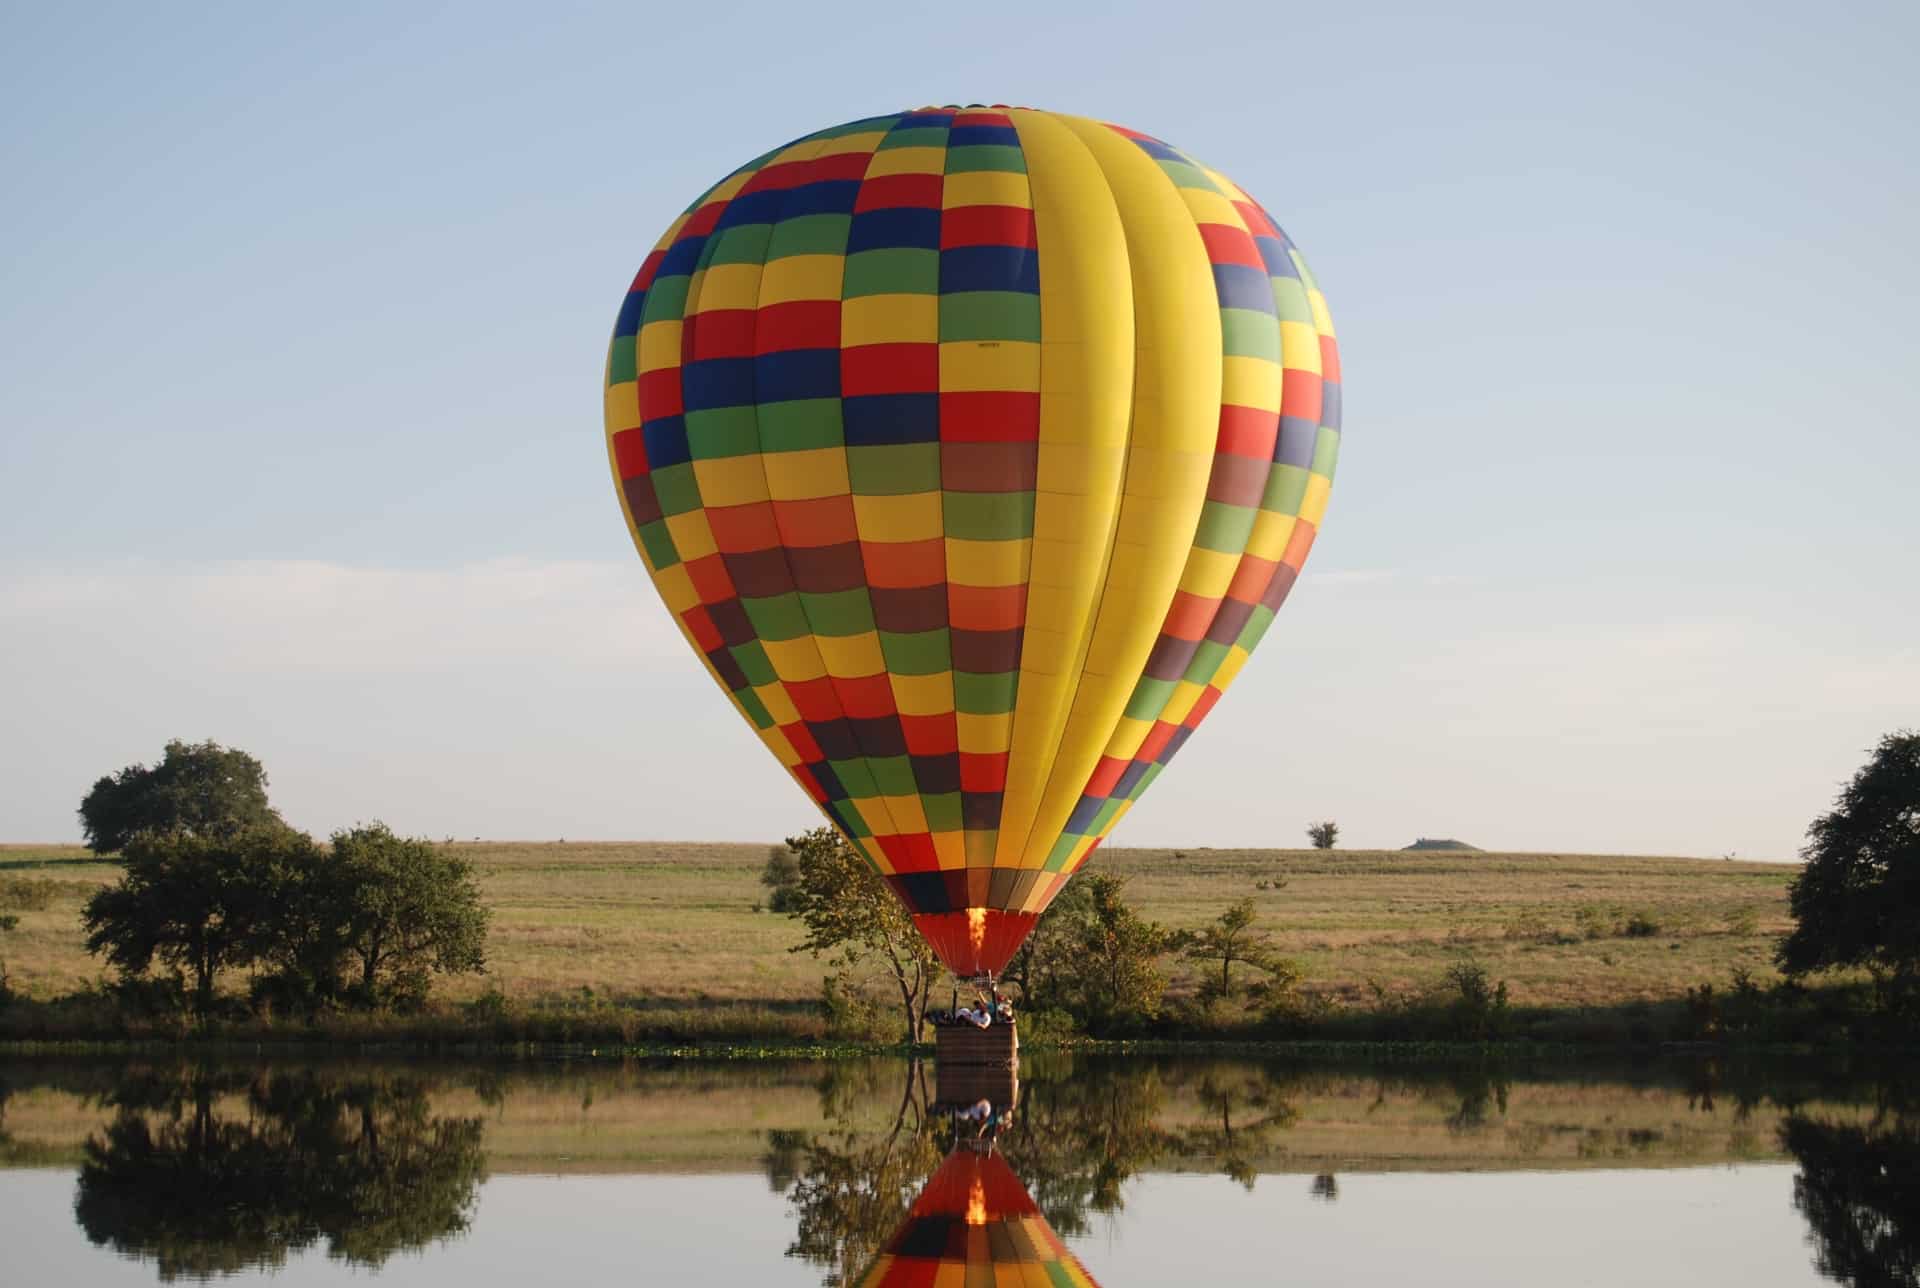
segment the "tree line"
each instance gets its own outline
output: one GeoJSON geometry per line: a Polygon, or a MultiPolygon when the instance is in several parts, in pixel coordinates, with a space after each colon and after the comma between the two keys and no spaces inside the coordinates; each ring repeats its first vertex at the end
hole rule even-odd
{"type": "MultiPolygon", "coordinates": [[[[1199,930],[1176,931],[1143,917],[1127,900],[1124,876],[1089,870],[1070,881],[1037,922],[1000,981],[1012,989],[1027,1016],[1041,1027],[1115,1036],[1137,1031],[1160,1017],[1168,982],[1164,963],[1173,956],[1205,967],[1195,1004],[1204,1009],[1269,1009],[1293,1005],[1303,970],[1271,944],[1271,932],[1257,926],[1254,900],[1242,899],[1199,930]]],[[[885,882],[834,828],[820,827],[790,838],[771,852],[762,874],[770,909],[798,919],[807,934],[792,950],[825,958],[831,968],[822,988],[829,1016],[857,1029],[870,1021],[857,999],[859,980],[878,976],[898,999],[899,1034],[909,1043],[919,1041],[934,989],[946,972],[885,882]]]]}
{"type": "MultiPolygon", "coordinates": [[[[1119,1037],[1143,1031],[1163,1016],[1170,958],[1203,967],[1197,994],[1182,1003],[1186,1018],[1213,1032],[1257,1019],[1287,1022],[1311,1007],[1300,991],[1302,967],[1275,949],[1270,932],[1257,925],[1254,900],[1241,899],[1198,930],[1174,930],[1145,918],[1127,902],[1125,877],[1092,869],[1075,876],[1043,914],[1003,977],[1041,1028],[1119,1037]]],[[[1885,736],[1827,813],[1810,825],[1802,869],[1789,888],[1794,929],[1776,945],[1775,960],[1791,988],[1809,973],[1856,968],[1870,975],[1880,1013],[1908,1028],[1920,1015],[1920,735],[1907,730],[1885,736]]],[[[799,919],[807,934],[795,950],[826,958],[832,967],[822,991],[830,1016],[852,1030],[871,1024],[858,999],[857,980],[878,974],[899,995],[899,1031],[907,1042],[918,1041],[933,992],[945,972],[885,883],[833,828],[820,827],[791,838],[771,852],[762,876],[771,909],[799,919]]],[[[1473,959],[1453,963],[1429,1006],[1443,1014],[1447,1035],[1477,1041],[1504,1035],[1510,1016],[1506,985],[1473,959]]],[[[1330,819],[1308,829],[1316,849],[1332,848],[1339,829],[1330,819]]]]}
{"type": "Polygon", "coordinates": [[[266,771],[257,759],[238,749],[173,741],[157,766],[133,765],[97,781],[79,806],[85,840],[94,853],[119,852],[125,868],[119,881],[93,895],[82,913],[89,951],[102,955],[120,973],[122,998],[158,1007],[182,1006],[204,1016],[216,1006],[216,987],[224,971],[248,970],[250,1003],[288,1011],[329,1006],[410,1008],[425,1000],[434,974],[483,970],[488,919],[470,863],[426,840],[401,836],[379,821],[334,832],[324,845],[287,824],[268,801],[266,771]]]}
{"type": "MultiPolygon", "coordinates": [[[[90,900],[83,913],[88,946],[117,968],[122,1003],[211,1011],[224,974],[245,969],[252,1003],[283,1010],[337,1006],[409,1008],[423,1001],[436,974],[483,970],[488,917],[470,864],[432,841],[399,836],[379,821],[335,832],[323,844],[289,826],[270,803],[262,764],[238,749],[173,741],[155,766],[132,765],[95,783],[78,810],[86,840],[95,853],[120,853],[124,874],[90,900]]],[[[1046,1031],[1122,1036],[1147,1028],[1166,1014],[1167,963],[1178,959],[1203,968],[1198,990],[1179,1007],[1207,1031],[1299,1016],[1305,1006],[1299,965],[1276,950],[1247,898],[1196,930],[1174,930],[1145,918],[1129,903],[1124,878],[1094,869],[1077,876],[1048,910],[1006,972],[1027,1021],[1046,1031]]],[[[1876,1014],[1911,1030],[1920,1013],[1920,734],[1908,730],[1885,736],[1827,813],[1814,821],[1789,897],[1794,927],[1775,950],[1788,989],[1815,972],[1855,969],[1871,979],[1876,1014]]],[[[771,908],[798,918],[806,933],[797,948],[830,960],[822,995],[830,1021],[861,1037],[877,1021],[860,981],[878,974],[898,997],[898,1034],[915,1041],[945,973],[885,884],[833,830],[819,827],[776,848],[763,873],[771,908]]],[[[1507,1005],[1504,987],[1468,961],[1449,972],[1455,1036],[1499,1037],[1507,1005]]],[[[1326,822],[1315,842],[1333,843],[1335,829],[1326,822]]]]}

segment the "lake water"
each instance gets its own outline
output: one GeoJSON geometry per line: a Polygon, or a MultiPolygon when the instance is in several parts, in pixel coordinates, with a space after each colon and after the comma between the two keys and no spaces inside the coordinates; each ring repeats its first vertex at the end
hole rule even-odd
{"type": "Polygon", "coordinates": [[[1633,1069],[1321,1068],[1278,1061],[1028,1058],[1018,1080],[893,1062],[455,1066],[274,1060],[215,1065],[147,1057],[120,1063],[0,1060],[0,1285],[127,1284],[195,1280],[451,1285],[617,1283],[976,1286],[1552,1284],[1920,1284],[1920,1123],[1895,1075],[1671,1062],[1633,1069]]]}

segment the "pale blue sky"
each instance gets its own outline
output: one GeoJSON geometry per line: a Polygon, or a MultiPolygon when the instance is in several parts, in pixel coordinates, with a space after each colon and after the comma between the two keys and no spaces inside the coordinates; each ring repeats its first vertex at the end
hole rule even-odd
{"type": "Polygon", "coordinates": [[[1325,535],[1292,602],[1230,697],[1117,832],[1114,843],[1295,843],[1309,817],[1335,816],[1356,845],[1448,834],[1503,847],[1786,856],[1880,732],[1920,722],[1916,341],[1920,9],[1910,4],[829,6],[46,6],[5,3],[0,15],[0,785],[0,839],[68,839],[85,785],[175,736],[213,737],[260,754],[291,820],[321,830],[371,816],[435,835],[768,838],[815,817],[674,637],[627,541],[603,461],[598,395],[605,339],[626,281],[669,218],[715,177],[776,143],[832,122],[932,101],[1013,101],[1102,116],[1157,133],[1232,175],[1281,219],[1320,274],[1342,336],[1348,432],[1325,535]]]}

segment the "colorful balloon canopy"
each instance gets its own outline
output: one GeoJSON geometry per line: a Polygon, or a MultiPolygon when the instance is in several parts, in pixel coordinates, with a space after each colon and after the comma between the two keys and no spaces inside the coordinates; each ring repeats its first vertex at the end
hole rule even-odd
{"type": "Polygon", "coordinates": [[[1026,109],[941,107],[877,117],[816,132],[739,167],[687,208],[645,260],[618,314],[605,380],[609,456],[633,538],[674,618],[732,702],[802,787],[891,884],[945,962],[962,976],[1003,969],[1041,911],[1184,743],[1239,672],[1295,581],[1323,518],[1339,443],[1338,359],[1328,310],[1298,252],[1267,213],[1233,182],[1153,137],[1083,118],[1026,109]]]}
{"type": "Polygon", "coordinates": [[[1094,1281],[1054,1233],[1013,1171],[999,1154],[962,1149],[953,1152],[931,1176],[910,1213],[861,1282],[861,1288],[914,1288],[1037,1285],[1047,1288],[1098,1288],[1094,1281]]]}

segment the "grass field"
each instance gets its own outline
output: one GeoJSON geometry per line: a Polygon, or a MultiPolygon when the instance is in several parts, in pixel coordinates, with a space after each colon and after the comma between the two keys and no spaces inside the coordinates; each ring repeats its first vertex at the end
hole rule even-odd
{"type": "MultiPolygon", "coordinates": [[[[1279,947],[1305,964],[1307,990],[1356,1007],[1429,987],[1463,954],[1477,957],[1522,1006],[1599,1007],[1669,999],[1706,980],[1723,987],[1736,967],[1769,980],[1771,943],[1786,929],[1789,866],[1701,859],[1499,853],[1236,850],[1103,849],[1096,868],[1129,877],[1128,895],[1144,914],[1175,928],[1198,926],[1249,895],[1279,947]]],[[[456,1001],[494,989],[518,1003],[579,1002],[694,1010],[715,1003],[786,1010],[817,998],[822,966],[789,948],[800,938],[789,919],[760,910],[766,845],[705,843],[472,843],[454,845],[476,868],[493,915],[489,975],[449,981],[440,991],[456,1001]]],[[[77,847],[0,846],[0,913],[19,917],[18,928],[0,937],[0,951],[17,991],[46,1000],[102,980],[105,967],[85,952],[77,914],[86,898],[118,872],[77,847]]],[[[1175,996],[1191,982],[1176,962],[1175,996]]]]}

